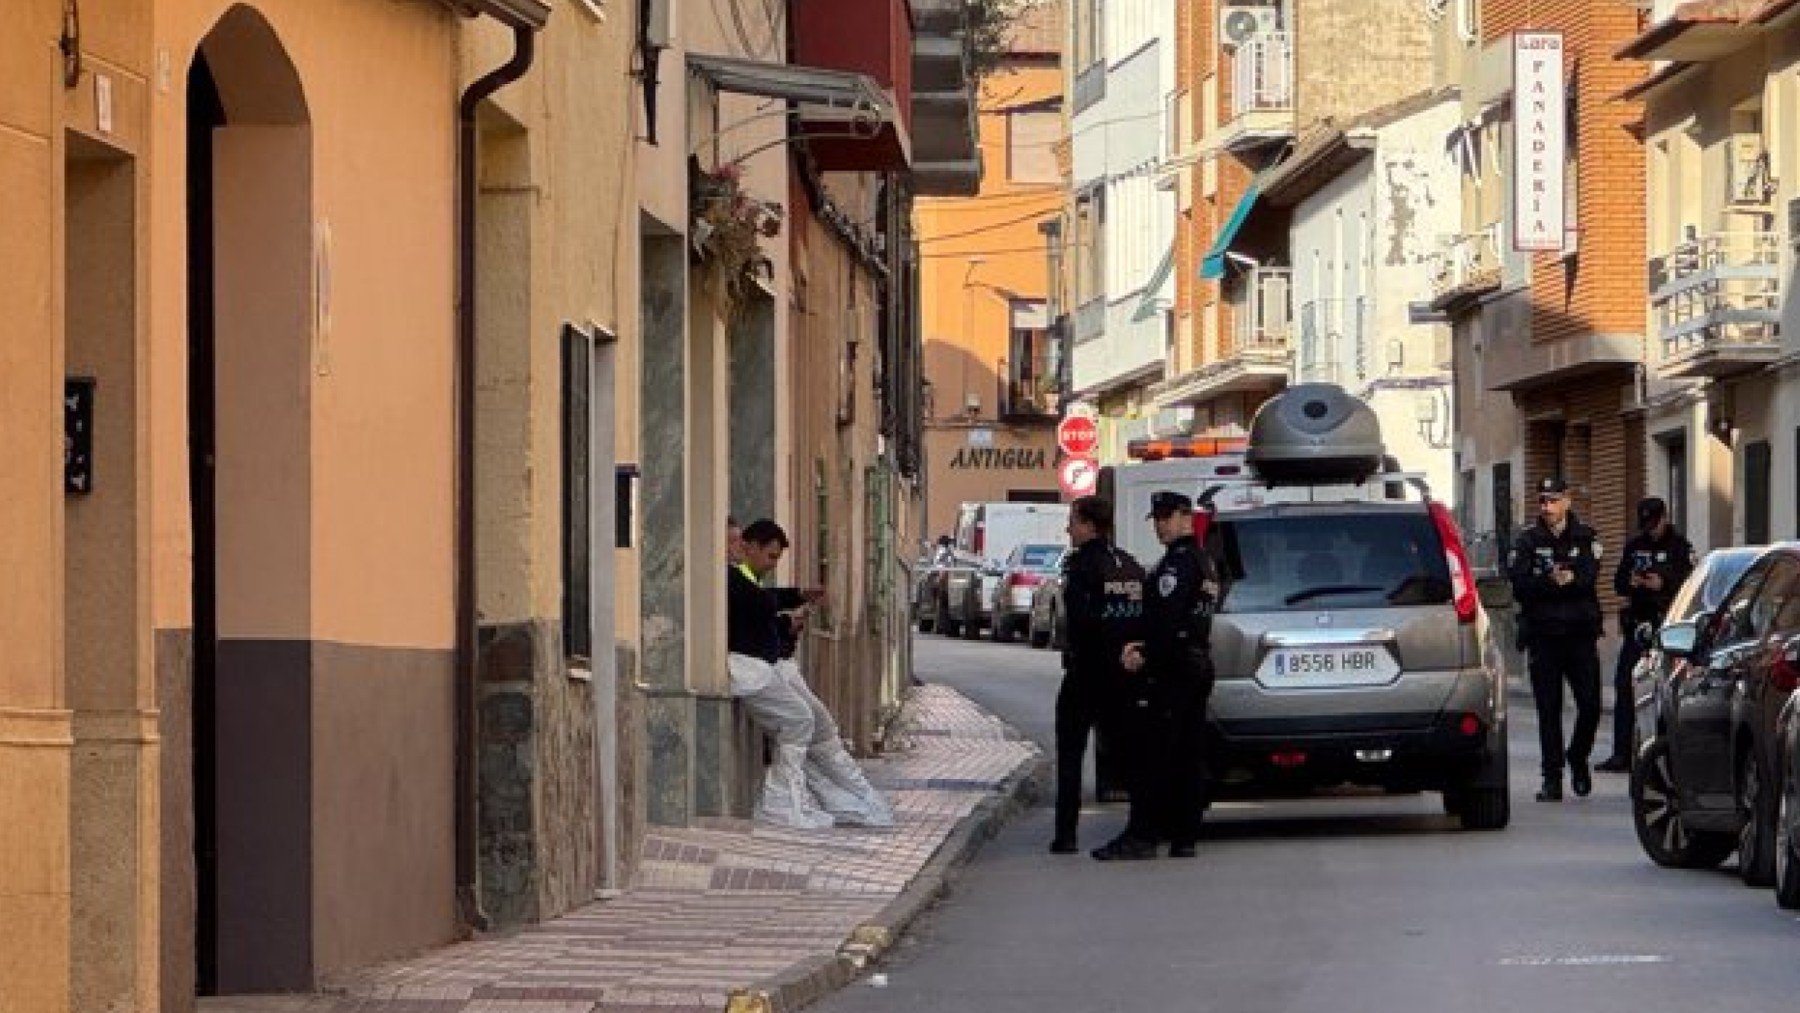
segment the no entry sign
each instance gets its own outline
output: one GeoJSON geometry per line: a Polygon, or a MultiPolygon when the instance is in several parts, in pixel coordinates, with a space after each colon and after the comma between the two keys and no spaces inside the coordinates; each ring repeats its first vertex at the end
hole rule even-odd
{"type": "Polygon", "coordinates": [[[1070,499],[1091,495],[1096,491],[1099,477],[1099,466],[1093,458],[1084,456],[1070,456],[1062,462],[1058,470],[1059,485],[1065,496],[1070,499]]]}

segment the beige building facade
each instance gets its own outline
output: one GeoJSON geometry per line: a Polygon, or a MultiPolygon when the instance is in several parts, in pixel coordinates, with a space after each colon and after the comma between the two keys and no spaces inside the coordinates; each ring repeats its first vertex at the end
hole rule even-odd
{"type": "Polygon", "coordinates": [[[1643,100],[1647,190],[1646,251],[1649,275],[1645,413],[1646,488],[1671,502],[1674,518],[1699,549],[1795,538],[1800,414],[1793,406],[1795,349],[1787,300],[1794,272],[1790,206],[1800,194],[1793,179],[1800,157],[1793,113],[1800,98],[1792,73],[1800,59],[1800,4],[1772,2],[1729,5],[1674,4],[1621,54],[1650,62],[1632,93],[1643,100]]]}

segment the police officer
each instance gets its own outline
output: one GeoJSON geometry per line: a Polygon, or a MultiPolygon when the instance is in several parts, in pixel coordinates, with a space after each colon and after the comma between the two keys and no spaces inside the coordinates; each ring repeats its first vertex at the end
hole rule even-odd
{"type": "Polygon", "coordinates": [[[1120,631],[1141,615],[1143,590],[1142,572],[1128,554],[1113,545],[1114,513],[1110,502],[1094,495],[1072,501],[1066,531],[1074,550],[1064,561],[1061,589],[1066,632],[1062,658],[1064,673],[1055,706],[1057,773],[1054,835],[1049,851],[1058,854],[1076,854],[1084,756],[1090,735],[1100,730],[1102,741],[1118,737],[1113,723],[1122,674],[1120,659],[1125,640],[1120,631]]]}
{"type": "Polygon", "coordinates": [[[1574,792],[1585,797],[1593,787],[1588,762],[1599,722],[1600,698],[1599,666],[1596,643],[1602,629],[1597,584],[1603,548],[1594,531],[1580,521],[1570,508],[1569,485],[1559,477],[1545,478],[1539,488],[1539,519],[1517,535],[1509,555],[1509,578],[1520,609],[1539,726],[1542,761],[1542,787],[1535,798],[1545,802],[1562,800],[1562,770],[1566,759],[1574,792]],[[1562,735],[1563,686],[1566,680],[1578,708],[1575,725],[1565,751],[1562,735]]]}
{"type": "Polygon", "coordinates": [[[1171,857],[1193,857],[1205,800],[1204,719],[1214,677],[1209,651],[1210,628],[1219,590],[1214,564],[1193,535],[1193,502],[1184,494],[1162,490],[1153,495],[1150,515],[1166,553],[1147,579],[1144,639],[1127,645],[1120,660],[1136,686],[1126,717],[1131,753],[1130,817],[1122,835],[1093,854],[1100,861],[1156,858],[1158,841],[1169,840],[1171,857]]]}
{"type": "Polygon", "coordinates": [[[1667,506],[1661,498],[1652,497],[1641,500],[1637,508],[1638,533],[1625,545],[1615,573],[1614,590],[1628,602],[1621,614],[1623,640],[1615,673],[1615,695],[1612,755],[1596,768],[1608,772],[1628,772],[1630,767],[1635,711],[1632,676],[1644,648],[1636,636],[1640,625],[1660,629],[1675,594],[1695,568],[1693,547],[1669,521],[1667,506]]]}

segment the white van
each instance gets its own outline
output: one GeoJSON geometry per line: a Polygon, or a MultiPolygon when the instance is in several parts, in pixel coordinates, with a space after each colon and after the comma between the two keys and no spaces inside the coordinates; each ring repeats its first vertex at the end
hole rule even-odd
{"type": "Polygon", "coordinates": [[[1222,481],[1240,480],[1248,474],[1245,458],[1246,441],[1241,438],[1201,437],[1179,437],[1167,440],[1133,441],[1130,450],[1133,462],[1102,468],[1097,494],[1112,503],[1116,530],[1115,543],[1133,556],[1147,570],[1154,567],[1164,552],[1147,517],[1153,493],[1164,490],[1182,493],[1197,501],[1204,490],[1222,481]]]}
{"type": "Polygon", "coordinates": [[[1000,567],[1016,547],[1026,543],[1066,545],[1069,505],[1053,503],[985,502],[961,504],[954,534],[954,550],[964,565],[947,574],[945,599],[938,622],[941,632],[974,637],[989,620],[992,595],[1001,577],[1000,567]]]}

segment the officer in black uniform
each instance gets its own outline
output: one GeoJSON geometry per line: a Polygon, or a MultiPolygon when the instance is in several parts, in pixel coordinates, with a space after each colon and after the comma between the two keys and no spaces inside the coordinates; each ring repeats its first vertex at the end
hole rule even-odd
{"type": "Polygon", "coordinates": [[[1164,490],[1153,494],[1151,515],[1166,553],[1147,579],[1144,639],[1127,645],[1120,660],[1134,688],[1123,723],[1127,726],[1131,751],[1130,817],[1122,835],[1093,853],[1100,861],[1155,858],[1160,840],[1170,841],[1170,857],[1193,857],[1205,802],[1204,722],[1206,705],[1215,679],[1209,651],[1210,629],[1219,591],[1215,565],[1193,536],[1193,502],[1184,494],[1164,490]]]}
{"type": "Polygon", "coordinates": [[[1119,737],[1114,722],[1122,678],[1120,658],[1125,641],[1122,624],[1141,617],[1143,588],[1141,571],[1127,553],[1113,545],[1114,513],[1110,502],[1092,495],[1071,502],[1067,531],[1073,551],[1064,562],[1061,588],[1066,634],[1062,657],[1064,673],[1056,702],[1055,715],[1057,774],[1054,836],[1049,849],[1056,854],[1078,853],[1077,830],[1081,801],[1083,763],[1089,737],[1099,730],[1101,742],[1119,737]],[[1109,576],[1116,579],[1122,574],[1129,578],[1125,605],[1135,591],[1137,616],[1120,607],[1119,593],[1109,593],[1109,576]]]}
{"type": "Polygon", "coordinates": [[[1539,725],[1542,760],[1542,787],[1536,797],[1540,802],[1562,800],[1562,770],[1566,759],[1575,794],[1586,797],[1592,786],[1588,761],[1599,723],[1600,683],[1596,642],[1602,630],[1597,585],[1603,548],[1593,529],[1582,523],[1570,508],[1569,486],[1563,479],[1546,478],[1539,487],[1539,521],[1518,533],[1509,555],[1509,578],[1519,607],[1539,725]],[[1566,751],[1562,736],[1563,685],[1566,681],[1574,698],[1578,714],[1566,751]]]}
{"type": "Polygon", "coordinates": [[[1612,755],[1597,766],[1599,770],[1618,773],[1630,770],[1635,710],[1632,675],[1644,649],[1636,634],[1640,626],[1647,625],[1653,630],[1662,626],[1673,598],[1695,568],[1693,547],[1669,521],[1667,504],[1660,498],[1651,497],[1641,500],[1637,507],[1638,533],[1624,547],[1615,574],[1614,591],[1628,602],[1621,614],[1622,644],[1615,673],[1615,695],[1612,755]]]}

